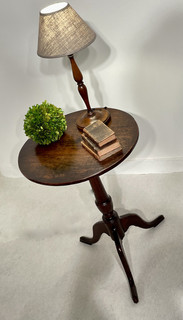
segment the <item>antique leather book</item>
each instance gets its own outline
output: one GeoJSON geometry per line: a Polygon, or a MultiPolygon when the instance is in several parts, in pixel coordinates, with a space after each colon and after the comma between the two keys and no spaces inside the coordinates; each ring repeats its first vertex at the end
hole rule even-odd
{"type": "Polygon", "coordinates": [[[120,144],[118,140],[116,139],[108,143],[101,147],[97,146],[99,145],[94,142],[94,141],[89,138],[84,134],[82,134],[82,138],[85,144],[89,148],[98,155],[101,156],[120,147],[120,144]]]}
{"type": "Polygon", "coordinates": [[[116,154],[120,152],[122,152],[122,150],[121,146],[115,149],[100,156],[87,145],[86,144],[84,141],[81,141],[82,146],[94,156],[98,161],[102,161],[110,157],[115,154],[116,154]]]}
{"type": "Polygon", "coordinates": [[[107,143],[116,139],[116,137],[114,131],[111,129],[109,127],[99,120],[97,120],[91,124],[83,129],[83,131],[87,137],[88,137],[93,141],[100,147],[101,147],[107,143]]]}

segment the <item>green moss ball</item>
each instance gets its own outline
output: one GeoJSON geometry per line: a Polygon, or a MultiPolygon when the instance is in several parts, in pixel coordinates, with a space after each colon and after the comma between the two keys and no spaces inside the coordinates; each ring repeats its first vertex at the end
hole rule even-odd
{"type": "Polygon", "coordinates": [[[52,104],[47,103],[45,100],[41,105],[35,105],[29,108],[24,120],[24,129],[26,136],[27,136],[37,143],[41,145],[47,145],[60,139],[64,132],[67,128],[66,120],[64,115],[62,109],[57,107],[52,104]]]}

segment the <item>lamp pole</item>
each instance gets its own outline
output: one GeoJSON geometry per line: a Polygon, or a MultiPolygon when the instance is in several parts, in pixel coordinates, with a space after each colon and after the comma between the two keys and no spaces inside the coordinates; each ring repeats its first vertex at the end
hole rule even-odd
{"type": "Polygon", "coordinates": [[[87,108],[88,112],[88,116],[90,116],[92,117],[94,112],[93,111],[91,108],[89,101],[87,90],[87,89],[83,81],[83,77],[81,72],[75,61],[74,56],[73,54],[68,56],[69,57],[72,69],[73,77],[76,82],[77,82],[79,94],[80,94],[87,108]]]}

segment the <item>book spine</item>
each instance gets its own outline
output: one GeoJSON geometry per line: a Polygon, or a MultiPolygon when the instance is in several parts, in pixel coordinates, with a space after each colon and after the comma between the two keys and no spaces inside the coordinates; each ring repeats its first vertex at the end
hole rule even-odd
{"type": "Polygon", "coordinates": [[[95,152],[98,154],[99,149],[100,151],[100,147],[98,147],[98,145],[88,137],[84,134],[82,134],[82,138],[85,144],[89,145],[87,146],[89,147],[95,152]]]}
{"type": "Polygon", "coordinates": [[[90,153],[98,160],[100,161],[100,157],[91,149],[83,142],[85,141],[81,141],[82,146],[90,153]]]}

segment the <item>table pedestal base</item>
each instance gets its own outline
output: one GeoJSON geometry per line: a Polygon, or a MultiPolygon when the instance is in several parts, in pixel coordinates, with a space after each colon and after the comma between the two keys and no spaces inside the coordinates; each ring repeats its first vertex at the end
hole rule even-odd
{"type": "Polygon", "coordinates": [[[94,177],[89,180],[96,198],[96,204],[98,208],[103,214],[103,220],[96,223],[93,227],[93,238],[81,237],[80,240],[81,242],[92,245],[98,241],[103,233],[105,233],[112,238],[115,243],[116,249],[125,271],[127,276],[128,280],[133,301],[136,303],[138,302],[138,296],[134,280],[123,248],[122,241],[125,235],[125,233],[131,225],[146,229],[150,228],[155,227],[164,219],[163,215],[158,216],[157,218],[150,222],[145,221],[136,214],[127,214],[122,216],[118,216],[117,212],[113,210],[113,205],[111,197],[107,194],[101,181],[99,177],[94,177]]]}

